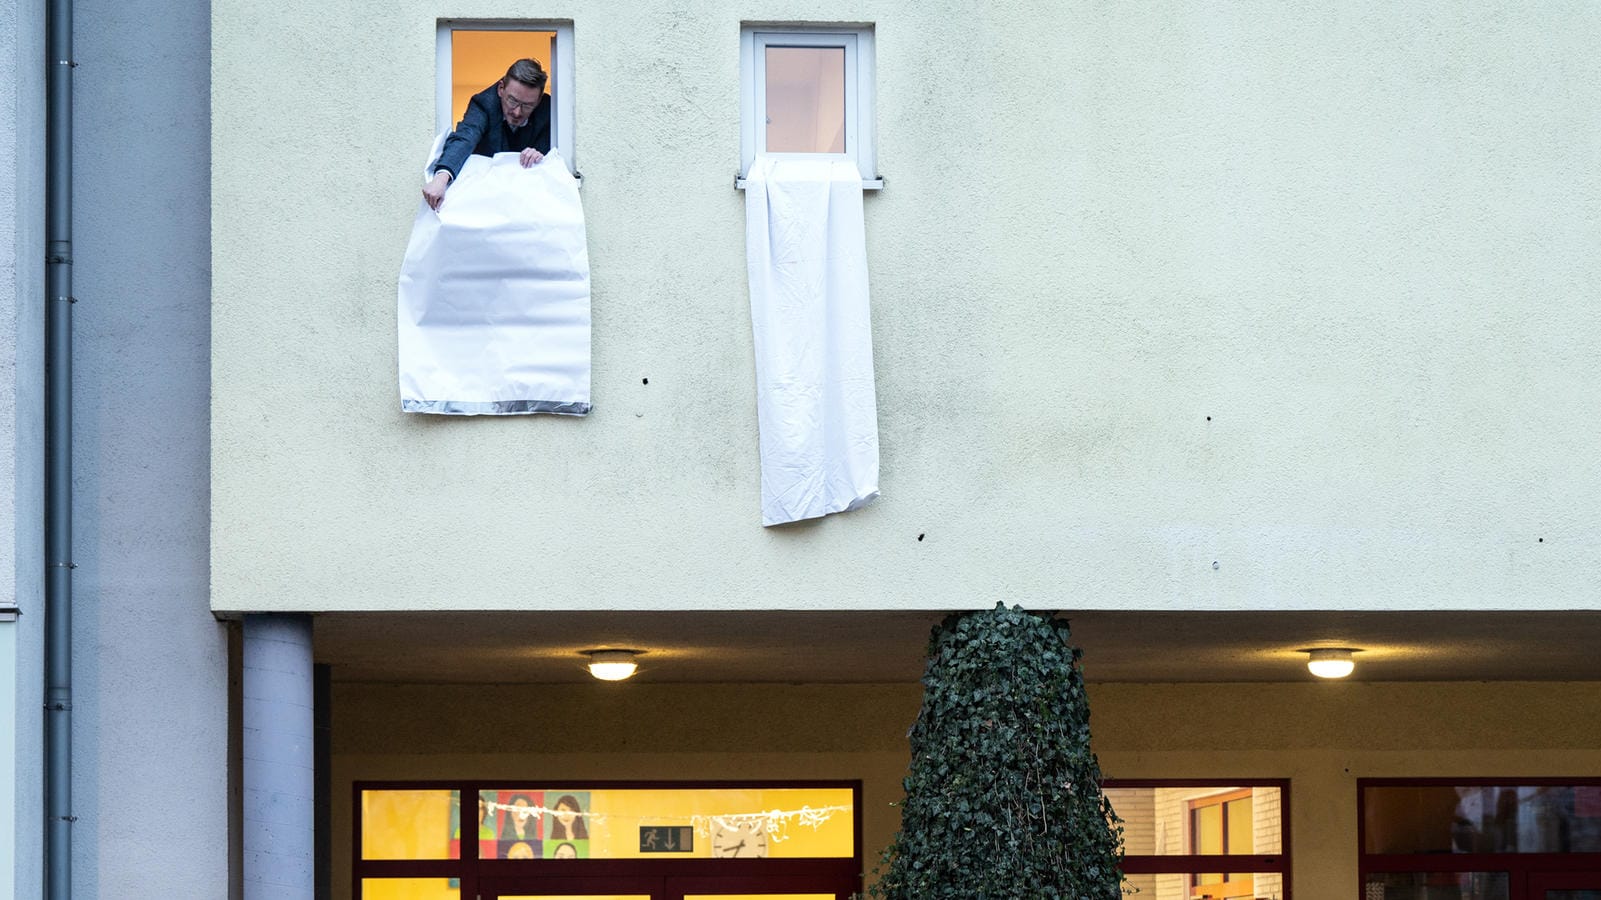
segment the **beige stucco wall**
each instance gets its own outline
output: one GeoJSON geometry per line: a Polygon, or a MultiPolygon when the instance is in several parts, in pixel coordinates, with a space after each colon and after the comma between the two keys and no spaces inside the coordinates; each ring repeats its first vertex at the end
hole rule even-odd
{"type": "MultiPolygon", "coordinates": [[[[762,685],[404,686],[334,684],[333,835],[350,835],[350,788],[355,780],[464,778],[643,779],[862,779],[865,857],[870,864],[897,827],[893,808],[908,759],[905,735],[921,699],[917,685],[762,685]]],[[[1356,779],[1364,777],[1595,777],[1601,769],[1601,688],[1591,683],[1090,685],[1092,731],[1104,774],[1116,778],[1289,778],[1290,844],[1296,900],[1343,900],[1358,895],[1356,779]]],[[[348,896],[349,848],[335,842],[335,896],[348,896]]]]}
{"type": "Polygon", "coordinates": [[[1593,4],[1172,4],[875,2],[764,0],[310,3],[217,0],[213,7],[213,606],[215,610],[972,607],[975,598],[1076,599],[1099,608],[1595,608],[1601,601],[1601,433],[1595,360],[1601,352],[1601,54],[1601,8],[1593,4]],[[577,137],[593,277],[594,414],[586,419],[439,420],[398,413],[394,291],[433,121],[435,21],[442,16],[571,20],[575,38],[577,137]],[[738,168],[740,22],[801,19],[876,24],[879,169],[888,187],[866,200],[884,497],[868,509],[780,531],[759,528],[753,371],[738,168]]]}

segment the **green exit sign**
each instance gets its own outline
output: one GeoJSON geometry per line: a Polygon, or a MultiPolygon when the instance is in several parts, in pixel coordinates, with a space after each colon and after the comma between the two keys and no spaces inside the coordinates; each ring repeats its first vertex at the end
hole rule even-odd
{"type": "Polygon", "coordinates": [[[639,826],[639,853],[677,853],[692,852],[694,831],[692,826],[639,826]]]}

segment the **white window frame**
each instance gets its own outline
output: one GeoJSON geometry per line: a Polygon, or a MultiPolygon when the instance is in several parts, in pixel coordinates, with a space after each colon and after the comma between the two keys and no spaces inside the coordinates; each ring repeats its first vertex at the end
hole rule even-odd
{"type": "Polygon", "coordinates": [[[440,19],[437,26],[436,43],[436,131],[448,132],[455,128],[452,85],[453,62],[451,37],[454,30],[477,31],[540,31],[555,32],[556,38],[551,67],[555,83],[560,88],[552,94],[551,148],[560,152],[570,171],[577,173],[576,165],[574,99],[575,76],[573,60],[573,26],[571,21],[523,20],[440,19]]]}
{"type": "Polygon", "coordinates": [[[742,154],[737,187],[744,187],[743,179],[757,154],[765,152],[766,118],[765,52],[768,47],[818,47],[843,49],[845,57],[845,154],[775,154],[796,157],[832,156],[853,160],[862,174],[864,189],[877,189],[884,186],[876,165],[874,82],[874,31],[871,25],[814,26],[744,24],[741,36],[741,89],[742,154]]]}

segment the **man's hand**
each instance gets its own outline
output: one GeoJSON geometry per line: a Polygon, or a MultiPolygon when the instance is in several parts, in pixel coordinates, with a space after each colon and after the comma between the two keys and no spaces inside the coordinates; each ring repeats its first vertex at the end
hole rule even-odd
{"type": "Polygon", "coordinates": [[[440,169],[434,176],[423,188],[423,198],[430,208],[437,211],[443,201],[451,176],[448,170],[440,169]]]}
{"type": "Polygon", "coordinates": [[[533,148],[528,148],[521,151],[520,158],[521,167],[528,168],[540,162],[544,156],[541,152],[533,148]]]}

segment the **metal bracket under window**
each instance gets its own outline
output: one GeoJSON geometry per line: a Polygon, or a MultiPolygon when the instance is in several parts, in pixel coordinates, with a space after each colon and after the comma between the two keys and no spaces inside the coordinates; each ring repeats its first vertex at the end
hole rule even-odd
{"type": "MultiPolygon", "coordinates": [[[[886,181],[881,177],[868,179],[862,179],[862,187],[864,191],[871,191],[882,190],[886,181]]],[[[744,190],[747,186],[747,178],[737,175],[734,178],[734,188],[737,190],[744,190]]]]}

